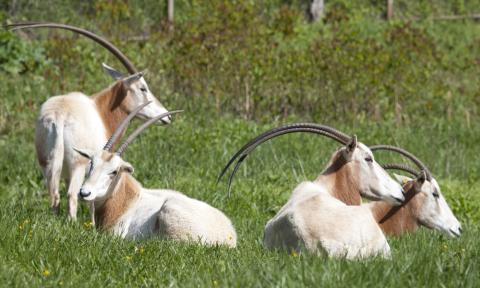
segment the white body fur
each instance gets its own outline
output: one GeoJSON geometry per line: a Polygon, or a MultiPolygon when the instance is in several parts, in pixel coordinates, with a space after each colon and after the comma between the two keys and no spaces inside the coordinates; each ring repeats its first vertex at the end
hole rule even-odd
{"type": "Polygon", "coordinates": [[[150,190],[142,188],[139,197],[130,204],[130,208],[122,215],[117,223],[111,230],[115,234],[125,238],[139,239],[146,238],[157,235],[162,238],[180,241],[197,241],[203,244],[210,245],[225,245],[229,247],[236,247],[236,242],[237,238],[235,230],[230,220],[219,210],[201,201],[186,196],[177,191],[169,190],[150,190]]]}
{"type": "Polygon", "coordinates": [[[294,190],[290,199],[281,209],[274,218],[268,221],[265,228],[264,241],[265,247],[269,249],[282,248],[298,251],[304,248],[310,252],[319,253],[323,252],[332,257],[346,257],[347,259],[362,258],[378,255],[386,258],[390,257],[390,248],[380,228],[368,208],[360,206],[349,206],[330,195],[325,187],[318,183],[308,182],[303,182],[294,190]]]}
{"type": "Polygon", "coordinates": [[[38,157],[50,196],[50,205],[57,213],[60,201],[59,183],[62,176],[67,182],[69,201],[69,217],[76,218],[76,197],[84,177],[87,161],[72,149],[73,145],[89,149],[100,149],[107,140],[105,128],[97,111],[94,101],[82,93],[75,92],[62,96],[52,97],[43,104],[36,125],[36,134],[35,138],[38,157]]]}
{"type": "MultiPolygon", "coordinates": [[[[77,194],[84,179],[85,171],[88,162],[73,151],[73,146],[85,149],[96,150],[101,149],[113,131],[129,112],[142,103],[149,101],[154,102],[139,113],[140,118],[152,118],[167,111],[150,91],[141,74],[131,76],[117,81],[110,87],[91,98],[82,93],[75,92],[60,96],[51,97],[43,104],[36,123],[36,136],[35,141],[38,160],[44,176],[50,197],[50,207],[58,214],[60,202],[59,184],[62,177],[66,180],[68,189],[67,193],[69,200],[69,217],[75,220],[77,212],[77,194]],[[115,108],[111,107],[116,100],[120,101],[115,108]],[[122,90],[119,85],[125,85],[122,90]]],[[[119,77],[120,73],[105,65],[105,69],[113,76],[119,77]]],[[[169,118],[164,120],[169,123],[169,118]]]]}

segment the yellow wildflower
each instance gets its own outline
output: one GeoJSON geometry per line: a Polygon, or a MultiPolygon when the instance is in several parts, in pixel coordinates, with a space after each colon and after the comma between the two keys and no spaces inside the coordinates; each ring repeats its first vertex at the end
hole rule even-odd
{"type": "Polygon", "coordinates": [[[44,277],[48,277],[50,275],[50,271],[47,269],[45,269],[42,274],[43,274],[44,277]]]}
{"type": "Polygon", "coordinates": [[[89,220],[89,221],[84,222],[84,224],[83,224],[85,229],[89,229],[92,228],[93,224],[93,222],[89,220]]]}
{"type": "Polygon", "coordinates": [[[298,257],[298,253],[296,251],[292,251],[291,254],[293,257],[298,257]]]}

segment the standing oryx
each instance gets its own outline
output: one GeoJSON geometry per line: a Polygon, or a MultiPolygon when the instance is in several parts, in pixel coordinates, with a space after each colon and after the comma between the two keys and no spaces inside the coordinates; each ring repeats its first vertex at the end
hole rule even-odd
{"type": "MultiPolygon", "coordinates": [[[[110,232],[123,238],[139,239],[157,235],[165,239],[199,242],[206,245],[225,245],[229,247],[236,247],[236,233],[229,219],[219,210],[203,202],[189,197],[177,191],[162,189],[153,190],[144,188],[132,177],[133,169],[132,165],[121,158],[122,154],[131,142],[150,125],[164,115],[160,115],[156,118],[149,120],[130,134],[123,144],[113,154],[111,143],[116,142],[130,119],[124,121],[107,143],[103,150],[99,149],[92,151],[81,149],[74,149],[82,156],[90,161],[90,168],[86,179],[79,193],[80,197],[95,204],[95,212],[96,224],[99,229],[110,232]]],[[[164,114],[173,114],[174,112],[164,114]]]]}
{"type": "Polygon", "coordinates": [[[246,144],[235,154],[221,173],[220,178],[236,159],[239,159],[230,178],[229,183],[240,164],[255,147],[268,140],[284,134],[299,132],[309,132],[329,137],[345,145],[333,154],[325,170],[319,175],[315,181],[301,183],[293,192],[289,200],[271,220],[265,225],[264,244],[268,249],[283,248],[298,250],[303,247],[312,252],[325,252],[331,256],[353,258],[377,255],[389,257],[390,249],[384,236],[368,208],[360,206],[361,202],[360,195],[377,200],[384,200],[398,206],[404,199],[401,186],[391,178],[385,170],[374,160],[373,155],[369,148],[362,143],[358,143],[355,136],[351,137],[325,125],[299,123],[284,126],[267,131],[246,144]]]}
{"type": "MultiPolygon", "coordinates": [[[[67,25],[51,23],[21,23],[8,26],[14,30],[18,29],[43,27],[65,29],[81,34],[93,40],[106,48],[119,59],[131,75],[125,76],[104,64],[104,67],[116,81],[109,87],[91,97],[79,92],[74,92],[64,95],[49,98],[42,106],[36,125],[36,137],[35,141],[38,160],[43,172],[50,197],[50,205],[54,212],[58,213],[60,204],[59,183],[62,176],[68,184],[69,212],[69,217],[76,220],[77,208],[77,194],[83,181],[88,161],[74,152],[73,147],[84,149],[99,150],[118,126],[134,108],[149,101],[154,103],[143,109],[138,115],[139,118],[150,119],[167,111],[149,89],[142,72],[137,72],[132,63],[112,44],[103,38],[83,29],[67,25]]],[[[160,120],[165,123],[169,123],[171,119],[167,116],[160,120]]]]}
{"type": "Polygon", "coordinates": [[[415,156],[409,152],[399,147],[387,145],[376,145],[370,147],[373,152],[381,150],[392,151],[400,154],[413,161],[422,172],[418,172],[404,164],[385,164],[381,166],[387,169],[394,169],[406,172],[414,176],[414,180],[406,176],[395,175],[402,184],[405,192],[405,201],[399,206],[394,207],[388,203],[380,201],[364,204],[370,208],[375,218],[386,235],[401,235],[407,233],[415,232],[421,226],[441,231],[452,237],[456,237],[460,236],[462,230],[461,225],[451,210],[441,192],[438,184],[425,164],[415,156]]]}

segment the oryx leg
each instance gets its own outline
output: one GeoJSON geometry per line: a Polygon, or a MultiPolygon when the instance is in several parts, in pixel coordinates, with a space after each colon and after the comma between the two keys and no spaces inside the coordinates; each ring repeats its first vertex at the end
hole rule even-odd
{"type": "Polygon", "coordinates": [[[76,220],[78,200],[78,193],[84,180],[85,169],[86,168],[82,165],[78,167],[74,167],[70,174],[67,196],[68,196],[69,216],[72,220],[76,220]]]}
{"type": "Polygon", "coordinates": [[[63,130],[62,125],[58,126],[52,119],[38,119],[36,130],[36,147],[38,160],[42,170],[49,195],[50,201],[50,207],[55,214],[59,214],[60,200],[59,187],[61,178],[64,155],[63,130]]]}

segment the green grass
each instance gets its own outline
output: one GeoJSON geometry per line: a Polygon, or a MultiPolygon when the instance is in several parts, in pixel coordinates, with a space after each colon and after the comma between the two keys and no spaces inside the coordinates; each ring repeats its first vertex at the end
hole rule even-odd
{"type": "MultiPolygon", "coordinates": [[[[98,232],[84,224],[88,218],[87,208],[83,204],[77,224],[66,220],[66,198],[63,192],[61,217],[52,216],[48,208],[48,199],[36,161],[33,146],[33,122],[37,106],[10,105],[24,108],[18,114],[15,128],[0,136],[0,199],[0,286],[72,286],[96,287],[101,286],[234,286],[238,287],[259,286],[297,286],[301,285],[335,287],[342,286],[387,287],[418,286],[472,287],[478,285],[479,231],[477,224],[480,219],[480,195],[478,190],[480,161],[476,144],[480,139],[476,129],[468,129],[457,123],[438,122],[399,128],[389,124],[361,123],[338,125],[347,133],[357,133],[359,140],[368,144],[381,143],[395,143],[414,151],[432,167],[451,206],[463,224],[465,232],[460,239],[449,239],[437,232],[422,229],[419,233],[389,240],[393,253],[393,260],[344,261],[303,254],[299,255],[266,251],[262,248],[263,226],[285,202],[294,186],[302,180],[314,178],[322,169],[336,145],[331,141],[310,135],[290,135],[265,144],[248,158],[235,179],[231,197],[227,197],[225,181],[215,187],[216,176],[229,158],[246,140],[279,123],[264,125],[232,118],[187,112],[169,127],[153,127],[132,145],[125,154],[125,159],[133,164],[136,170],[135,177],[147,187],[173,188],[220,208],[231,218],[237,230],[239,240],[237,249],[230,250],[222,247],[208,248],[153,239],[139,242],[123,240],[98,232]]],[[[396,157],[379,153],[378,157],[382,162],[396,157]]]]}

